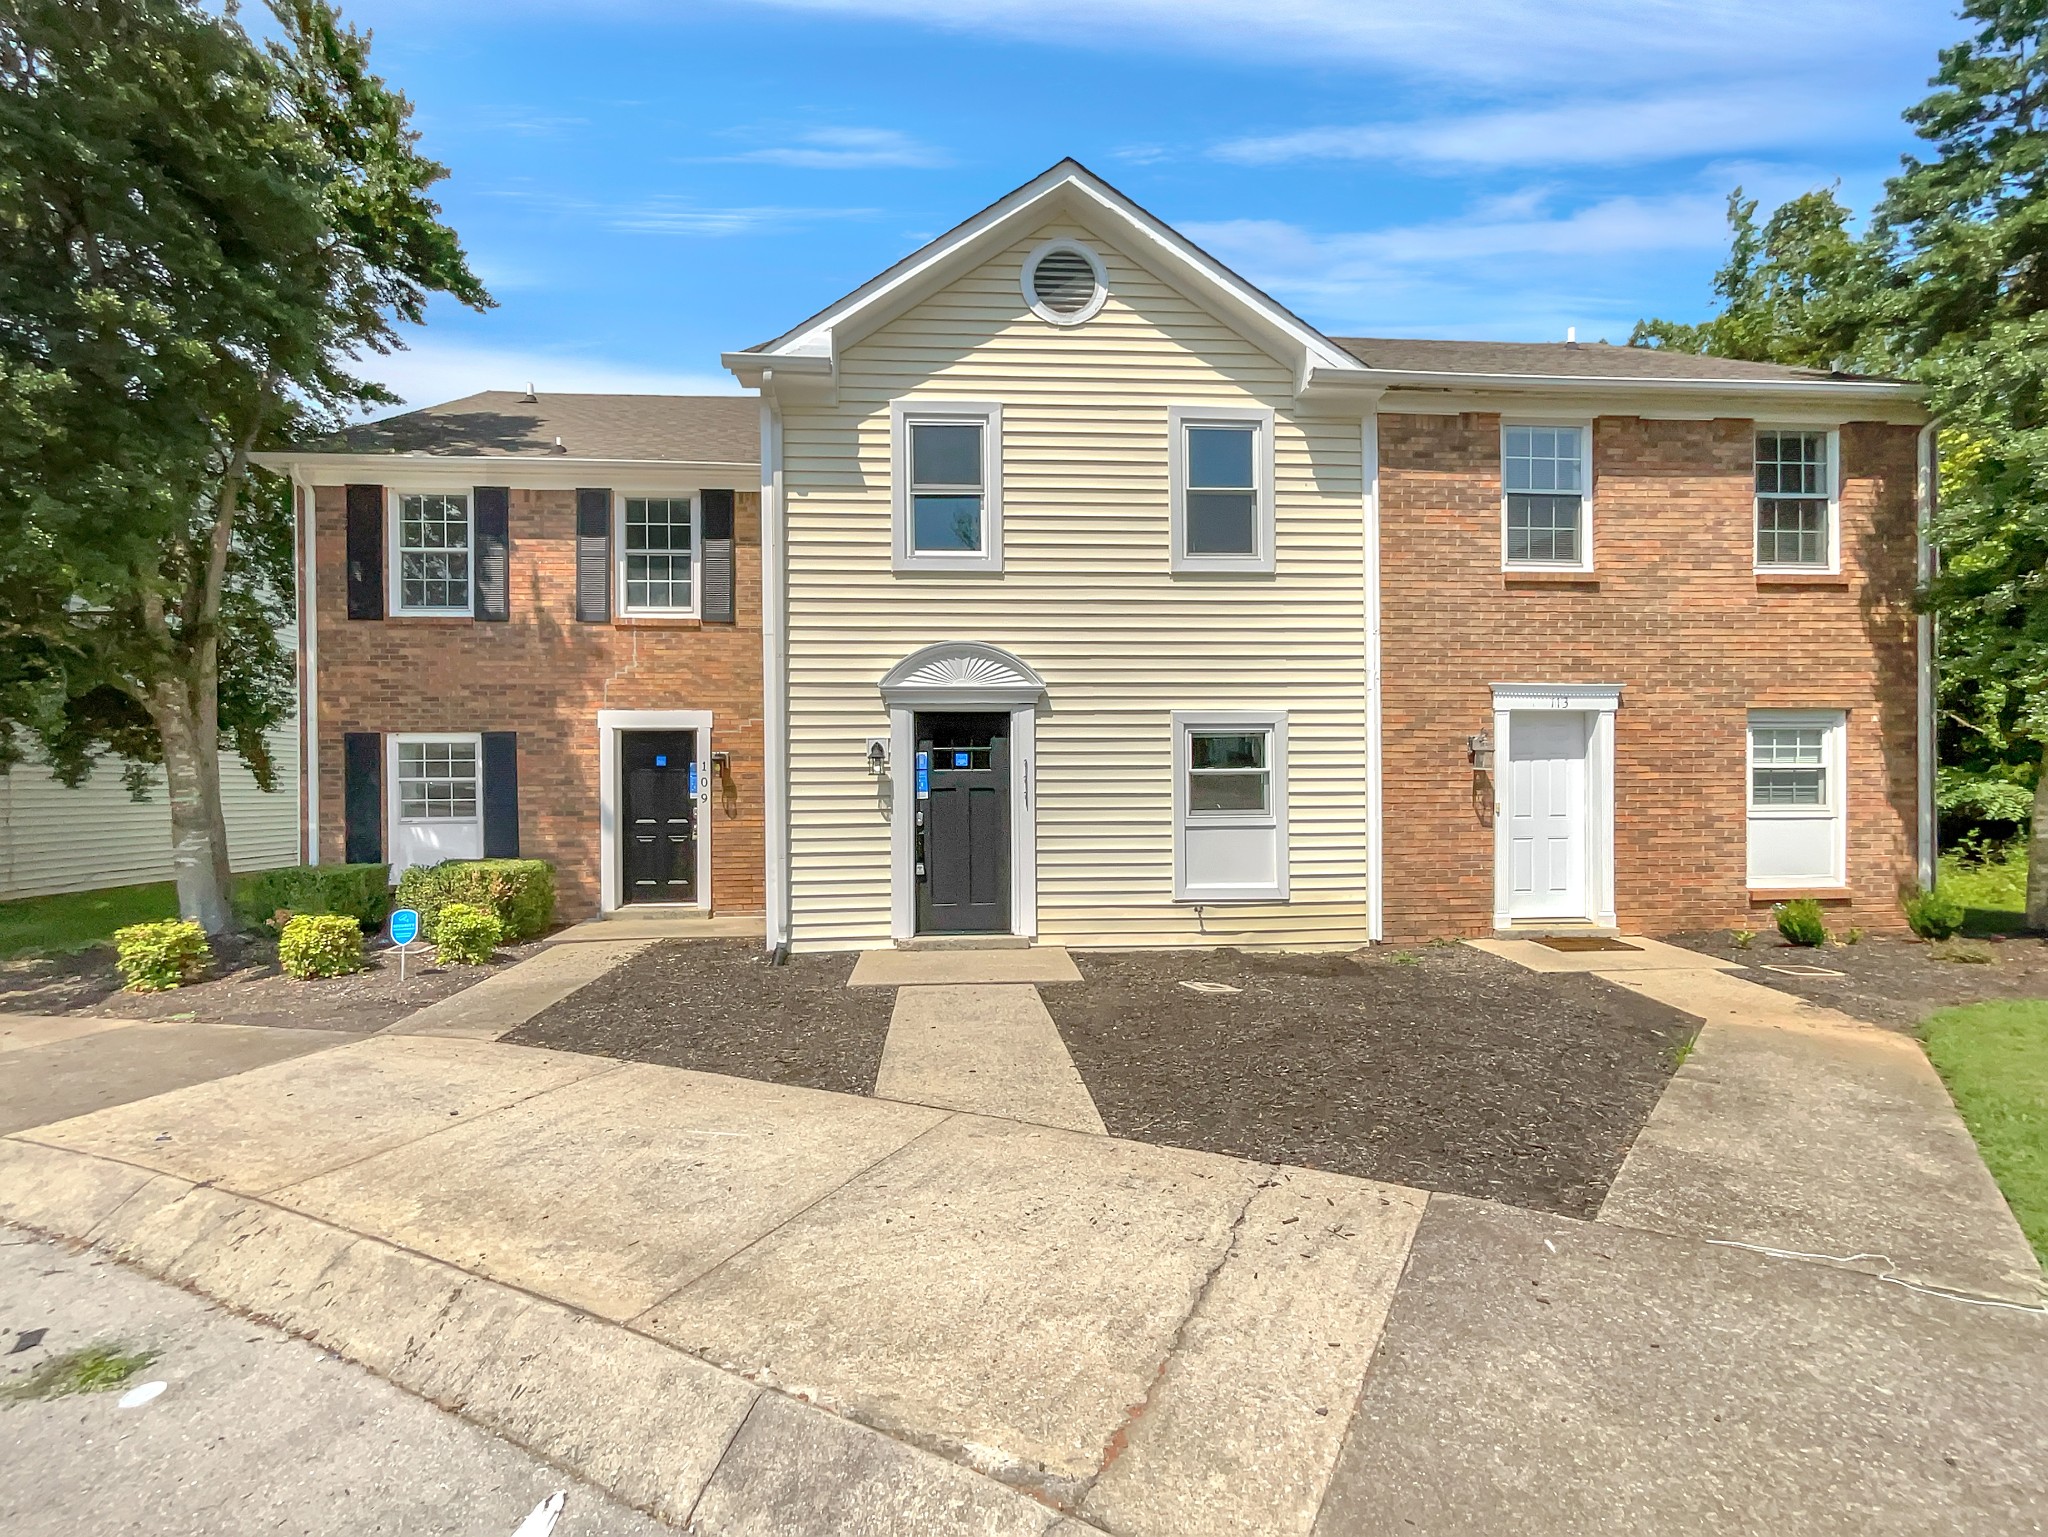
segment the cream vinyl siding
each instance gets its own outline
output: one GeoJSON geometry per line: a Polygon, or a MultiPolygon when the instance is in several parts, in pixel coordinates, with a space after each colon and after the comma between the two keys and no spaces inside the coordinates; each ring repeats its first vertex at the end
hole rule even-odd
{"type": "Polygon", "coordinates": [[[1047,942],[1105,945],[1362,943],[1367,935],[1363,491],[1359,420],[1296,418],[1287,368],[1094,235],[1051,224],[842,353],[837,407],[785,407],[784,446],[788,530],[793,942],[809,949],[890,941],[890,841],[886,802],[862,762],[863,738],[888,731],[877,682],[894,663],[931,642],[974,639],[1012,651],[1046,680],[1049,700],[1037,718],[1038,935],[1047,942]],[[1289,730],[1290,901],[1207,906],[1174,901],[1173,710],[1284,710],[1289,730]],[[890,401],[919,395],[1002,403],[1003,572],[996,576],[892,571],[890,401]],[[1276,570],[1272,575],[1180,575],[1170,571],[1168,412],[1172,405],[1270,406],[1275,412],[1276,570]],[[1086,241],[1107,266],[1109,299],[1084,325],[1057,328],[1028,313],[1020,291],[1020,267],[1033,247],[1063,235],[1086,241]]]}

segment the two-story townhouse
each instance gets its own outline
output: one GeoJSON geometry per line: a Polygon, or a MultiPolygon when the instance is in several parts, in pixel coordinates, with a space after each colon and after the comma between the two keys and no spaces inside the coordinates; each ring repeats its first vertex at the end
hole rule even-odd
{"type": "Polygon", "coordinates": [[[388,861],[394,869],[462,857],[537,856],[557,865],[559,910],[570,918],[636,904],[758,914],[763,898],[758,402],[740,397],[537,395],[489,392],[356,428],[318,450],[261,456],[292,477],[299,506],[300,667],[305,859],[388,861]]]}
{"type": "Polygon", "coordinates": [[[1898,924],[1897,888],[1932,866],[1928,633],[1911,608],[1933,467],[1924,411],[1901,383],[1596,345],[1501,346],[1325,337],[1078,165],[1065,161],[772,342],[725,358],[762,400],[768,942],[842,948],[943,933],[1016,935],[1082,945],[1323,944],[1512,928],[1661,930],[1757,922],[1771,900],[1812,893],[1870,928],[1898,924]]]}

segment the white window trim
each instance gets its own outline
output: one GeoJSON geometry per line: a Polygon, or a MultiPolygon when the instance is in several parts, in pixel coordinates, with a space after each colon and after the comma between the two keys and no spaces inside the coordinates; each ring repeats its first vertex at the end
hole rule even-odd
{"type": "Polygon", "coordinates": [[[1173,405],[1168,407],[1171,547],[1170,566],[1175,573],[1272,573],[1275,569],[1275,414],[1271,408],[1251,407],[1173,405]],[[1186,552],[1187,428],[1208,425],[1242,427],[1250,423],[1258,433],[1253,455],[1255,486],[1255,552],[1248,556],[1193,555],[1186,552]]]}
{"type": "Polygon", "coordinates": [[[1840,522],[1841,478],[1840,429],[1836,427],[1822,429],[1810,424],[1757,421],[1752,424],[1752,515],[1750,529],[1750,551],[1755,571],[1762,573],[1822,574],[1834,575],[1840,572],[1840,522]],[[1820,564],[1760,561],[1757,557],[1758,522],[1764,499],[1755,489],[1755,447],[1757,438],[1767,432],[1806,433],[1825,431],[1827,463],[1824,471],[1827,503],[1826,560],[1820,564]]]}
{"type": "Polygon", "coordinates": [[[1502,571],[1594,571],[1594,537],[1593,418],[1562,417],[1502,417],[1499,436],[1499,545],[1502,571]],[[1510,428],[1566,428],[1578,430],[1580,446],[1581,514],[1580,558],[1573,562],[1508,559],[1508,490],[1506,485],[1507,435],[1510,428]]]}
{"type": "MultiPolygon", "coordinates": [[[[1799,888],[1830,889],[1847,887],[1846,854],[1848,817],[1847,782],[1847,711],[1836,710],[1749,709],[1745,722],[1744,801],[1747,821],[1811,821],[1825,818],[1832,823],[1831,875],[1828,879],[1797,882],[1799,888]],[[1789,806],[1757,806],[1754,802],[1754,731],[1758,727],[1820,727],[1823,731],[1823,763],[1828,803],[1824,808],[1789,806]]],[[[1785,883],[1759,883],[1750,878],[1745,847],[1745,881],[1752,890],[1780,889],[1785,883]]]]}
{"type": "Polygon", "coordinates": [[[1080,325],[1093,318],[1102,310],[1108,295],[1106,270],[1098,254],[1088,246],[1072,239],[1055,238],[1035,246],[1026,257],[1020,272],[1020,290],[1030,312],[1047,323],[1064,328],[1080,325]],[[1059,251],[1067,251],[1081,256],[1093,270],[1096,285],[1093,297],[1082,309],[1070,314],[1061,314],[1042,305],[1034,291],[1035,272],[1042,258],[1059,251]]]}
{"type": "Polygon", "coordinates": [[[408,732],[387,734],[385,745],[386,807],[385,848],[388,855],[395,847],[399,826],[476,826],[481,834],[485,805],[484,765],[480,733],[448,732],[408,732]],[[476,814],[471,817],[444,817],[410,818],[401,816],[400,751],[402,744],[438,743],[469,743],[475,752],[476,770],[476,814]]]}
{"type": "Polygon", "coordinates": [[[614,554],[613,589],[616,596],[615,611],[620,616],[637,617],[696,618],[701,614],[702,579],[702,498],[694,491],[632,489],[614,492],[612,516],[612,546],[614,554]],[[628,499],[685,499],[689,502],[691,539],[690,564],[692,603],[687,607],[631,607],[627,601],[627,551],[625,547],[625,505],[628,499]]]}
{"type": "Polygon", "coordinates": [[[1174,900],[1202,904],[1285,901],[1289,899],[1290,877],[1288,796],[1287,711],[1222,709],[1218,710],[1174,710],[1171,715],[1173,784],[1174,900]],[[1273,831],[1276,880],[1269,885],[1193,886],[1187,879],[1187,832],[1190,822],[1187,791],[1190,736],[1197,732],[1226,732],[1259,729],[1269,732],[1269,770],[1272,802],[1267,812],[1202,816],[1198,823],[1204,828],[1267,828],[1273,831]]]}
{"type": "Polygon", "coordinates": [[[402,487],[386,489],[386,558],[389,613],[401,617],[453,617],[474,618],[477,574],[476,563],[476,502],[474,486],[432,488],[402,487]],[[403,605],[400,537],[402,528],[400,502],[404,496],[445,496],[462,494],[467,506],[466,567],[468,571],[470,602],[458,607],[414,607],[403,605]]]}
{"type": "Polygon", "coordinates": [[[910,398],[891,401],[893,569],[902,572],[1000,573],[1002,566],[1002,405],[996,402],[910,398]],[[910,424],[923,422],[973,422],[983,425],[983,549],[972,554],[919,553],[912,546],[910,424]]]}

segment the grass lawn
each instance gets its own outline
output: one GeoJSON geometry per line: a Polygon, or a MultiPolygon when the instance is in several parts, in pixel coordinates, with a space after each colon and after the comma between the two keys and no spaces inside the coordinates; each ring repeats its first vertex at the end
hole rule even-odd
{"type": "Polygon", "coordinates": [[[2048,1000],[1982,1003],[1934,1014],[1922,1028],[1929,1057],[1946,1083],[1970,1132],[2037,1254],[2048,1265],[2048,1000]]]}
{"type": "Polygon", "coordinates": [[[126,925],[177,917],[178,911],[175,888],[170,881],[12,900],[0,903],[0,959],[26,954],[78,952],[108,939],[116,929],[126,925]]]}
{"type": "Polygon", "coordinates": [[[1967,864],[1951,854],[1941,856],[1937,881],[1938,889],[1961,903],[1966,910],[1964,933],[1980,935],[2019,931],[2025,910],[2026,862],[2023,848],[1997,861],[1967,864]]]}

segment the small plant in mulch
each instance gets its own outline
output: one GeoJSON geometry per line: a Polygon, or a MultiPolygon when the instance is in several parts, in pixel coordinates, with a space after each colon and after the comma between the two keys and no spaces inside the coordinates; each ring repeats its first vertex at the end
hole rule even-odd
{"type": "Polygon", "coordinates": [[[1818,900],[1807,898],[1775,904],[1773,912],[1779,933],[1792,945],[1803,947],[1816,947],[1825,944],[1829,936],[1818,900]]]}
{"type": "Polygon", "coordinates": [[[1951,938],[1961,929],[1966,913],[1961,904],[1941,892],[1915,888],[1902,898],[1902,906],[1909,925],[1917,936],[1927,941],[1943,941],[1951,938]]]}
{"type": "Polygon", "coordinates": [[[151,1350],[130,1348],[117,1343],[97,1343],[47,1360],[32,1372],[0,1389],[0,1397],[17,1402],[49,1399],[72,1395],[107,1391],[120,1386],[154,1362],[158,1353],[151,1350]]]}
{"type": "Polygon", "coordinates": [[[289,919],[280,936],[278,952],[279,965],[286,974],[302,980],[339,976],[359,971],[363,968],[364,942],[361,927],[353,916],[304,914],[289,919]]]}
{"type": "Polygon", "coordinates": [[[1966,941],[1944,940],[1930,945],[1929,953],[1936,959],[1956,964],[1991,964],[1994,960],[1994,954],[1988,946],[1966,941]]]}
{"type": "Polygon", "coordinates": [[[1729,935],[1730,942],[1735,949],[1747,950],[1751,948],[1757,936],[1756,931],[1743,928],[1730,930],[1729,935]]]}
{"type": "Polygon", "coordinates": [[[187,920],[167,920],[128,926],[115,931],[114,938],[118,968],[128,990],[139,992],[169,991],[202,979],[214,958],[206,935],[199,923],[187,920]]]}
{"type": "Polygon", "coordinates": [[[486,909],[464,903],[447,903],[439,911],[435,942],[437,959],[444,963],[479,965],[488,963],[504,936],[504,926],[494,913],[486,909]]]}
{"type": "Polygon", "coordinates": [[[1851,926],[1840,937],[1843,945],[1858,945],[1866,936],[1866,930],[1861,927],[1851,926]]]}

